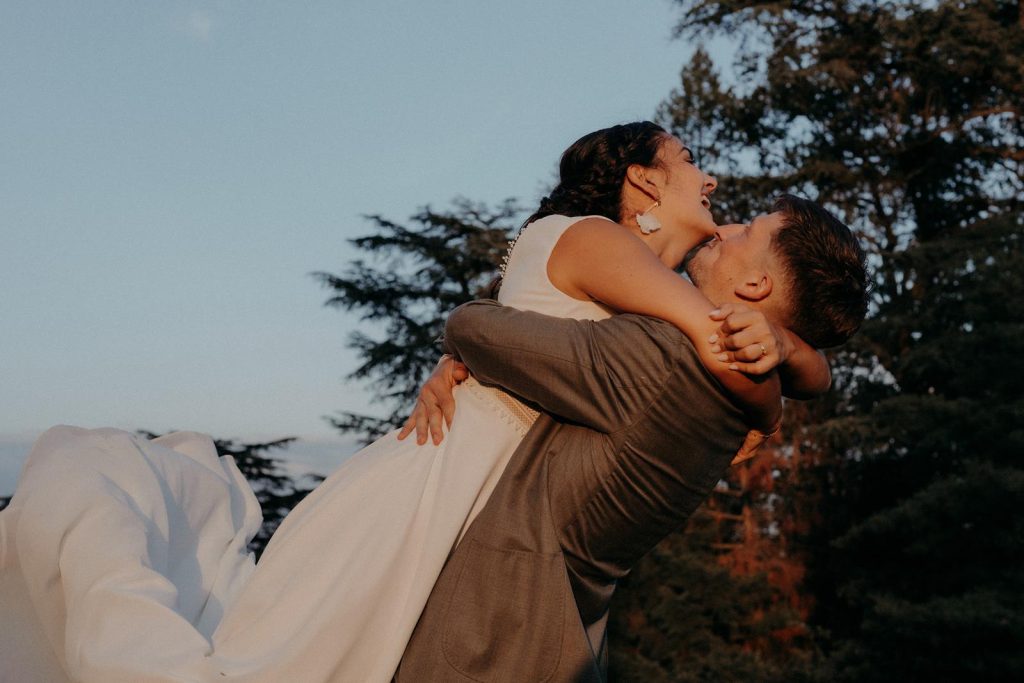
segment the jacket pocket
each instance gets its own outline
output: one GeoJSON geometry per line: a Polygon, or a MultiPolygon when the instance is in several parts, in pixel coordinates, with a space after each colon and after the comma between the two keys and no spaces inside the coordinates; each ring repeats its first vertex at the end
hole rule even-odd
{"type": "Polygon", "coordinates": [[[568,584],[562,555],[495,549],[472,539],[444,617],[443,652],[450,666],[471,679],[485,683],[504,681],[547,681],[556,670],[561,654],[568,584]]]}

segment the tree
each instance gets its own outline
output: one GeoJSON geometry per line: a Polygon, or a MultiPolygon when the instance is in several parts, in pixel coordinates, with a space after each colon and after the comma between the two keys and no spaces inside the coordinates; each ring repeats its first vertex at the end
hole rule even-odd
{"type": "Polygon", "coordinates": [[[787,545],[808,564],[804,589],[814,607],[809,620],[827,657],[819,673],[824,680],[1012,680],[1024,674],[1021,596],[1024,588],[1021,481],[1023,402],[1015,380],[1023,371],[1020,350],[1024,321],[1012,293],[1021,291],[1024,181],[1024,2],[1003,0],[913,2],[841,0],[683,0],[678,35],[697,41],[725,35],[739,46],[728,73],[701,48],[682,72],[680,89],[664,103],[659,116],[684,140],[698,141],[703,165],[721,180],[715,203],[734,221],[766,209],[768,196],[783,190],[798,191],[827,205],[857,229],[874,256],[875,284],[873,315],[851,345],[832,354],[836,390],[825,399],[789,412],[783,458],[794,462],[773,514],[794,520],[787,545]]]}
{"type": "Polygon", "coordinates": [[[342,432],[361,434],[365,444],[400,424],[408,414],[420,386],[441,355],[436,341],[442,334],[447,313],[460,304],[484,295],[495,276],[522,212],[513,200],[507,200],[493,208],[458,198],[450,211],[436,212],[427,207],[410,217],[411,225],[397,224],[378,215],[366,216],[376,229],[370,234],[353,239],[351,243],[374,258],[371,263],[356,259],[340,276],[320,271],[314,274],[332,293],[325,305],[359,313],[361,321],[382,323],[383,335],[376,338],[358,330],[350,335],[349,347],[356,349],[363,362],[348,378],[367,382],[374,393],[374,402],[385,405],[385,417],[345,412],[329,420],[342,432]]]}

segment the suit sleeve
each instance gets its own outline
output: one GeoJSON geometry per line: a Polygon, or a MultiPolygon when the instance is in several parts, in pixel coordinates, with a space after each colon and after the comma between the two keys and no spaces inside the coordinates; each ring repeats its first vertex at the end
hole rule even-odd
{"type": "Polygon", "coordinates": [[[605,433],[615,432],[631,424],[659,393],[671,369],[678,344],[665,330],[666,324],[642,316],[622,315],[599,321],[587,321],[552,317],[502,306],[495,301],[470,302],[452,311],[446,326],[445,341],[449,352],[462,359],[479,381],[500,386],[553,414],[605,433]]]}

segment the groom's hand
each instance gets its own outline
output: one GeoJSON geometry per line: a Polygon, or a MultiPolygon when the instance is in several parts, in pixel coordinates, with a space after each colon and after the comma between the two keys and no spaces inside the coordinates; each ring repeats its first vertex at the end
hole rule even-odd
{"type": "Polygon", "coordinates": [[[443,439],[442,419],[449,429],[455,413],[455,402],[453,392],[454,386],[468,378],[469,372],[465,365],[446,354],[442,356],[434,370],[421,389],[414,410],[404,424],[398,436],[398,440],[403,440],[415,429],[419,446],[425,444],[429,433],[434,445],[439,444],[443,439]]]}

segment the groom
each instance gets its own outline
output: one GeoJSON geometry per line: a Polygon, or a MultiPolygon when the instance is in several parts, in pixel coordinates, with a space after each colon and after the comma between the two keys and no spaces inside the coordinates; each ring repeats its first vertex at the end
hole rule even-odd
{"type": "MultiPolygon", "coordinates": [[[[479,301],[455,309],[446,327],[446,343],[480,381],[499,385],[545,409],[509,463],[490,500],[446,562],[394,677],[399,683],[429,681],[603,681],[607,658],[606,623],[614,587],[644,553],[682,524],[718,481],[749,431],[742,414],[702,366],[691,342],[673,326],[655,319],[625,314],[599,322],[558,319],[479,301]]],[[[864,256],[851,232],[827,212],[807,200],[784,195],[771,214],[757,217],[749,225],[724,227],[690,262],[690,276],[713,303],[742,302],[818,347],[839,345],[857,329],[866,311],[864,256]],[[753,280],[768,285],[752,298],[745,286],[753,280]]]]}

